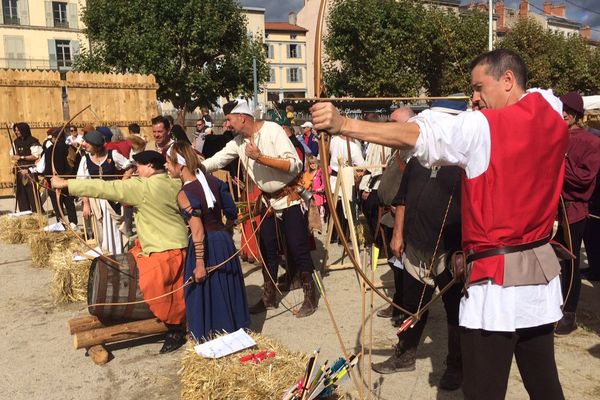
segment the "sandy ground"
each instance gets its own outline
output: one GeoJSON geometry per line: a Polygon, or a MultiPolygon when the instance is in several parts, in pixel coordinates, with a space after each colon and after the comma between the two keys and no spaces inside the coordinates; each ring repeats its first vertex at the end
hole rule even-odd
{"type": "MultiPolygon", "coordinates": [[[[0,399],[18,400],[23,399],[178,399],[180,387],[178,373],[182,351],[166,355],[157,354],[163,342],[161,337],[140,340],[133,344],[108,346],[114,358],[104,366],[95,366],[82,350],[74,350],[71,338],[66,329],[67,320],[85,313],[82,303],[63,306],[53,305],[50,294],[51,270],[32,268],[28,246],[24,245],[2,245],[0,249],[0,312],[3,322],[0,326],[0,399]]],[[[579,329],[568,337],[555,340],[560,377],[567,399],[600,399],[600,381],[597,377],[600,366],[600,284],[584,282],[579,315],[579,329]]],[[[443,308],[441,302],[434,305],[418,352],[417,371],[385,375],[371,374],[376,399],[462,399],[461,392],[440,392],[436,386],[443,371],[446,347],[446,332],[443,308]]],[[[317,312],[306,319],[297,319],[282,306],[261,316],[253,316],[253,329],[280,341],[292,349],[309,353],[320,346],[322,359],[333,360],[341,355],[340,346],[323,301],[317,312]]],[[[359,353],[361,332],[361,292],[354,272],[350,269],[330,272],[323,279],[346,349],[359,353]]],[[[373,321],[373,361],[380,361],[388,357],[395,342],[395,330],[387,320],[375,317],[373,321]]],[[[261,274],[256,267],[246,264],[244,268],[249,302],[254,303],[260,296],[261,274]]],[[[506,398],[519,400],[528,398],[514,362],[506,398]]],[[[302,302],[302,295],[299,289],[286,295],[282,303],[289,306],[302,302]]],[[[380,266],[376,274],[385,281],[392,279],[388,266],[380,266]]],[[[315,262],[320,266],[323,250],[321,246],[313,255],[315,262]]],[[[13,202],[0,199],[0,209],[11,210],[13,202]]],[[[375,298],[375,310],[384,307],[383,301],[375,298]]],[[[369,367],[362,371],[365,382],[369,380],[369,367]]],[[[334,245],[333,262],[339,257],[339,249],[334,245]]],[[[346,382],[345,389],[354,393],[353,385],[346,382]]]]}

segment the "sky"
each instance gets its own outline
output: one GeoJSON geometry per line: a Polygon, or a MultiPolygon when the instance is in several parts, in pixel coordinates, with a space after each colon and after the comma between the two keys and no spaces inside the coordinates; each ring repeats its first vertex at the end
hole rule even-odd
{"type": "MultiPolygon", "coordinates": [[[[593,29],[592,33],[594,39],[600,40],[600,0],[549,0],[556,5],[561,4],[566,4],[567,8],[566,14],[567,18],[589,26],[593,29]]],[[[304,0],[240,0],[240,3],[245,6],[249,6],[262,7],[266,9],[266,17],[267,21],[287,21],[287,16],[290,11],[299,11],[304,4],[304,0]]],[[[529,0],[531,11],[541,14],[540,9],[543,9],[543,3],[547,0],[529,0]]],[[[505,6],[511,8],[518,8],[519,0],[505,0],[505,6]]],[[[462,4],[468,4],[471,0],[462,0],[462,4]]]]}

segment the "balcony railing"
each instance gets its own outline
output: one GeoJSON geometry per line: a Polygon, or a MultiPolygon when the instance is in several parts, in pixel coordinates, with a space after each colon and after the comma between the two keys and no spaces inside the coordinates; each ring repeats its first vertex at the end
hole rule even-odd
{"type": "Polygon", "coordinates": [[[66,67],[58,66],[60,67],[51,68],[49,59],[20,58],[0,58],[0,68],[15,69],[53,69],[63,71],[71,70],[71,66],[66,67]]]}

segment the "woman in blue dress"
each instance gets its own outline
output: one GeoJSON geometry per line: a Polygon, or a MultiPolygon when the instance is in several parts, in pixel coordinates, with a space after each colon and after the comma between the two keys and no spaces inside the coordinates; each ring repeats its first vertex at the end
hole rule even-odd
{"type": "Polygon", "coordinates": [[[200,341],[208,339],[213,333],[230,332],[249,327],[250,321],[243,277],[239,257],[234,255],[236,250],[232,237],[223,221],[222,212],[226,217],[230,226],[237,216],[237,210],[226,185],[213,176],[205,175],[200,169],[200,164],[191,145],[184,142],[175,142],[167,153],[167,168],[171,176],[182,180],[183,186],[177,197],[177,201],[183,217],[187,220],[191,233],[185,264],[185,281],[192,277],[195,283],[185,288],[186,314],[189,328],[194,337],[200,341]]]}

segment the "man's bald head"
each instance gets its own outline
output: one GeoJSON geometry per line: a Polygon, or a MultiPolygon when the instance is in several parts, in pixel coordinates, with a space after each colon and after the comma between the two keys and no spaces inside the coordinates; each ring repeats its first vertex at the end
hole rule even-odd
{"type": "Polygon", "coordinates": [[[412,117],[415,115],[413,111],[410,107],[402,107],[404,108],[399,108],[392,112],[390,116],[390,121],[397,122],[406,122],[412,117]]]}

